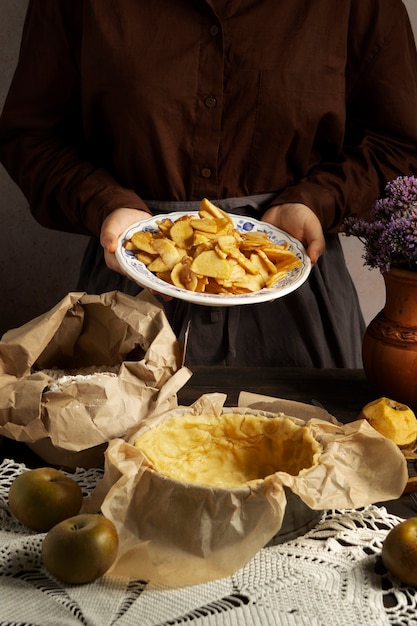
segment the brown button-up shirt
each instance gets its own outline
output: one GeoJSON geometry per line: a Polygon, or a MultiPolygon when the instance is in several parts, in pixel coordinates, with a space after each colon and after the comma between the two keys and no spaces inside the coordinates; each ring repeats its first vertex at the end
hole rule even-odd
{"type": "Polygon", "coordinates": [[[366,212],[389,178],[417,172],[417,63],[412,31],[401,0],[174,0],[31,0],[25,25],[19,62],[0,123],[0,158],[27,197],[35,218],[47,227],[98,235],[103,218],[119,206],[143,208],[147,199],[184,200],[214,199],[276,192],[276,203],[303,202],[317,213],[326,231],[335,230],[345,214],[366,212]]]}

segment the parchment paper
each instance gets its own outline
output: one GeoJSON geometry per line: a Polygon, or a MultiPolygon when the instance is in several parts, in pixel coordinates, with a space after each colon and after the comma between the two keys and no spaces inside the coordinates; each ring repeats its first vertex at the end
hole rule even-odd
{"type": "MultiPolygon", "coordinates": [[[[140,578],[174,586],[200,583],[232,574],[248,562],[280,529],[286,508],[286,486],[313,510],[355,508],[379,501],[392,499],[400,496],[408,479],[405,458],[395,444],[382,436],[363,420],[344,426],[320,408],[294,403],[294,412],[304,416],[291,418],[299,425],[306,425],[323,449],[318,465],[299,476],[278,472],[268,477],[254,488],[219,489],[181,483],[162,476],[152,470],[143,454],[132,445],[135,437],[146,428],[153,428],[162,420],[174,415],[230,412],[275,415],[280,405],[278,398],[271,401],[257,397],[248,399],[274,409],[272,414],[262,409],[249,407],[224,408],[226,396],[222,394],[206,394],[190,407],[181,407],[147,421],[129,441],[113,440],[107,449],[104,477],[95,494],[96,503],[102,499],[102,512],[118,526],[120,551],[112,572],[118,575],[140,578]]],[[[287,415],[291,416],[291,403],[283,401],[287,415]]]]}

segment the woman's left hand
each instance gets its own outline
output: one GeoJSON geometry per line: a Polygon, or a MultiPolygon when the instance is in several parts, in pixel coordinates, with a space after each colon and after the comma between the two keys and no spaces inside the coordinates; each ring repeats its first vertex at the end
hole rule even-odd
{"type": "Polygon", "coordinates": [[[303,243],[313,264],[317,262],[318,259],[325,249],[325,240],[321,224],[318,218],[312,210],[306,205],[299,203],[285,203],[287,204],[277,205],[268,209],[263,216],[263,221],[267,222],[287,232],[303,243]]]}

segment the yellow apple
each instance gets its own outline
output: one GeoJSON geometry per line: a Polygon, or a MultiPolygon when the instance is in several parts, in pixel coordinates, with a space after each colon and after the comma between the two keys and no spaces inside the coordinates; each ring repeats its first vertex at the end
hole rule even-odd
{"type": "Polygon", "coordinates": [[[51,529],[44,538],[42,545],[42,560],[45,567],[53,576],[65,583],[76,584],[82,584],[91,582],[102,576],[110,567],[116,558],[118,547],[118,536],[116,528],[112,521],[100,514],[81,514],[62,521],[51,529]]]}
{"type": "Polygon", "coordinates": [[[386,568],[401,581],[411,586],[417,586],[417,517],[413,517],[401,522],[389,531],[384,541],[381,554],[382,560],[386,568]]]}
{"type": "Polygon", "coordinates": [[[415,447],[417,435],[417,420],[416,416],[410,407],[401,403],[385,397],[382,397],[365,405],[360,413],[359,417],[365,419],[370,423],[372,427],[386,437],[391,439],[401,448],[415,447]]]}
{"type": "Polygon", "coordinates": [[[26,471],[18,476],[11,485],[8,496],[10,509],[17,519],[30,528],[37,531],[45,532],[64,519],[77,514],[81,509],[83,498],[81,487],[70,477],[58,470],[50,467],[44,467],[26,471]]]}

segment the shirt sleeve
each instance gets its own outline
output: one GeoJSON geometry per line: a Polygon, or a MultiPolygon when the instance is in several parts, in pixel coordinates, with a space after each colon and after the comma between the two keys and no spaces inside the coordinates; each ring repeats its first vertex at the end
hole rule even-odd
{"type": "MultiPolygon", "coordinates": [[[[319,216],[325,232],[335,232],[347,215],[368,216],[374,200],[382,193],[386,182],[402,175],[415,175],[417,171],[417,59],[414,39],[405,5],[398,15],[398,3],[395,7],[397,14],[383,38],[371,48],[360,44],[358,39],[350,42],[351,54],[346,76],[347,94],[347,111],[345,140],[341,153],[332,160],[324,161],[309,172],[308,176],[279,193],[272,204],[281,204],[289,202],[300,202],[310,207],[319,216]]],[[[375,28],[381,28],[380,19],[375,28]]]]}
{"type": "Polygon", "coordinates": [[[120,186],[108,170],[98,166],[90,154],[82,135],[81,82],[79,67],[79,56],[82,22],[82,0],[30,0],[24,25],[18,63],[0,120],[0,158],[6,169],[25,195],[35,218],[44,226],[70,232],[99,235],[102,222],[111,211],[119,207],[148,209],[134,191],[120,186]]]}

